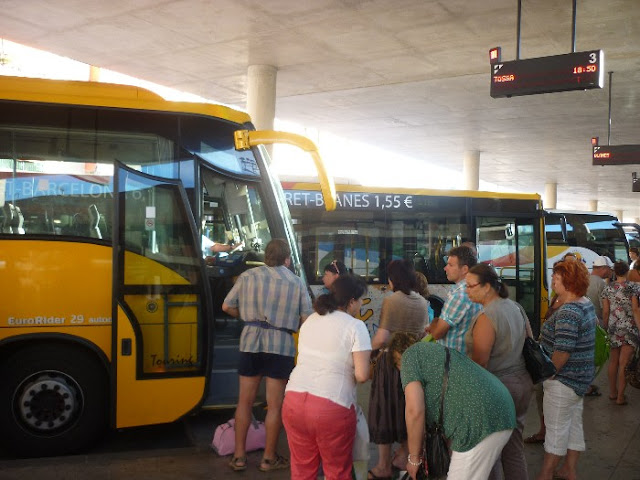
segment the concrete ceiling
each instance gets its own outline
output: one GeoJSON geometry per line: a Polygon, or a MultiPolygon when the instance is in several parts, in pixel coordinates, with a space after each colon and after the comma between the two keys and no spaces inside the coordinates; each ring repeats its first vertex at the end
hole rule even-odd
{"type": "MultiPolygon", "coordinates": [[[[603,89],[497,99],[489,97],[489,48],[501,45],[503,61],[516,59],[517,0],[7,0],[1,0],[0,33],[6,39],[236,106],[245,106],[248,65],[267,64],[278,67],[276,113],[278,117],[461,171],[465,150],[481,150],[480,178],[507,188],[544,194],[546,182],[558,183],[558,207],[588,209],[590,201],[597,200],[599,211],[623,211],[626,221],[640,217],[640,194],[631,192],[631,176],[640,166],[592,167],[590,137],[598,136],[602,145],[607,143],[609,81],[603,89]]],[[[613,73],[611,145],[640,143],[640,4],[637,0],[578,0],[576,51],[602,49],[605,53],[605,69],[613,73]]],[[[541,57],[571,52],[572,1],[568,0],[522,0],[521,58],[541,57]]]]}

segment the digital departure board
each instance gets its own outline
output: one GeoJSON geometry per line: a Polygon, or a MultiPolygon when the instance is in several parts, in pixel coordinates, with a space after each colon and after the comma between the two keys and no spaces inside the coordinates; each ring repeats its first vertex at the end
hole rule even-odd
{"type": "Polygon", "coordinates": [[[490,94],[492,98],[497,98],[587,89],[602,88],[604,84],[604,53],[600,50],[593,50],[552,56],[501,62],[491,63],[491,77],[490,94]]]}
{"type": "Polygon", "coordinates": [[[605,146],[593,146],[592,165],[617,165],[640,164],[640,145],[620,145],[612,146],[609,145],[605,146]]]}

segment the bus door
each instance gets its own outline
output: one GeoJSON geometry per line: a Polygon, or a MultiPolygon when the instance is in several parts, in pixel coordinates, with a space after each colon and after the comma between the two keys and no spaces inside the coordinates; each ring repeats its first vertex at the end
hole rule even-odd
{"type": "Polygon", "coordinates": [[[113,281],[112,385],[112,423],[117,428],[174,421],[198,406],[206,390],[208,364],[211,357],[208,325],[205,321],[210,310],[210,296],[201,259],[199,240],[183,187],[178,181],[150,176],[117,164],[114,183],[116,210],[114,226],[113,281]]]}
{"type": "MultiPolygon", "coordinates": [[[[202,408],[226,408],[235,406],[238,399],[238,377],[237,370],[240,340],[244,322],[222,311],[223,302],[236,280],[244,271],[264,264],[264,252],[271,239],[271,230],[278,220],[267,211],[268,198],[259,183],[233,178],[203,166],[200,170],[201,189],[200,194],[202,237],[202,254],[205,258],[207,279],[212,297],[212,326],[215,339],[215,353],[212,357],[212,368],[210,372],[210,387],[202,408]],[[210,245],[215,244],[240,244],[234,250],[211,250],[210,245]]],[[[257,393],[256,402],[266,401],[266,389],[260,388],[257,393]]]]}
{"type": "Polygon", "coordinates": [[[530,320],[533,331],[536,335],[540,325],[535,320],[539,318],[539,304],[536,300],[539,296],[539,284],[536,280],[537,272],[540,268],[535,261],[537,257],[536,250],[534,219],[520,218],[514,218],[476,217],[476,240],[478,252],[478,261],[492,265],[502,281],[507,285],[509,292],[509,298],[519,303],[525,310],[530,320]]]}

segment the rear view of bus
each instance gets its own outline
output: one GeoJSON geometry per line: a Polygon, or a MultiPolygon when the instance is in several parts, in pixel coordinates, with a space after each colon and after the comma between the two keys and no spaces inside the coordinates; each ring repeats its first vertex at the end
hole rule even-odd
{"type": "Polygon", "coordinates": [[[571,252],[579,257],[590,269],[597,256],[606,256],[613,261],[620,260],[629,261],[628,250],[628,243],[625,230],[616,217],[608,213],[572,211],[548,210],[545,214],[545,230],[547,246],[547,273],[546,277],[549,287],[553,264],[563,258],[566,253],[571,252]]]}
{"type": "Polygon", "coordinates": [[[269,173],[260,143],[276,143],[277,131],[266,141],[255,140],[247,114],[217,105],[168,102],[150,92],[134,87],[93,83],[0,77],[0,379],[0,442],[22,456],[54,455],[86,448],[109,425],[115,428],[171,422],[206,403],[228,405],[236,402],[235,358],[241,323],[222,314],[221,303],[236,277],[245,269],[262,264],[264,247],[272,237],[288,238],[298,270],[300,261],[280,184],[269,173]],[[208,242],[243,244],[239,250],[217,254],[203,251],[204,236],[208,242]]]}

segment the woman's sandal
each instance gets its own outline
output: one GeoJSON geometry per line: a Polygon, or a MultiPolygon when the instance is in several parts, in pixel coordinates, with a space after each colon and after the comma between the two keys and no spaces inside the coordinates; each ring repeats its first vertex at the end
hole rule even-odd
{"type": "Polygon", "coordinates": [[[242,471],[246,470],[247,466],[247,459],[246,455],[241,457],[233,457],[229,463],[230,464],[228,464],[231,469],[235,471],[242,471]]]}
{"type": "Polygon", "coordinates": [[[523,442],[527,444],[535,444],[544,443],[545,437],[545,435],[541,435],[537,433],[529,436],[524,439],[523,442]]]}
{"type": "Polygon", "coordinates": [[[367,480],[391,480],[392,477],[390,476],[386,477],[378,476],[371,470],[368,470],[368,473],[367,480]]]}
{"type": "Polygon", "coordinates": [[[590,396],[594,397],[601,396],[601,393],[598,386],[594,385],[590,385],[587,392],[586,391],[585,396],[590,396]]]}
{"type": "Polygon", "coordinates": [[[269,459],[263,458],[258,468],[260,471],[265,472],[276,470],[289,468],[290,464],[289,460],[276,453],[275,459],[269,459]]]}

